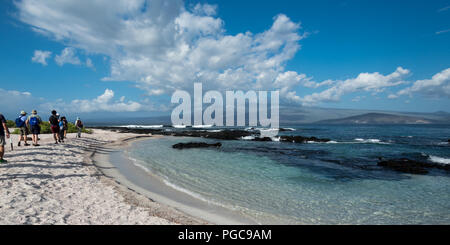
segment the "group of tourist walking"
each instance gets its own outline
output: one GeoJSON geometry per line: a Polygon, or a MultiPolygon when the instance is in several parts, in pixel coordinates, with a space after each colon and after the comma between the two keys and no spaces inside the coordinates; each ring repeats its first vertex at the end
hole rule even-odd
{"type": "MultiPolygon", "coordinates": [[[[25,146],[29,146],[28,141],[28,135],[31,134],[32,136],[32,142],[33,146],[40,146],[38,142],[39,140],[39,135],[41,132],[41,125],[43,121],[38,114],[36,110],[33,110],[31,115],[27,116],[27,112],[23,111],[22,110],[18,118],[16,118],[15,123],[20,132],[20,137],[17,146],[21,147],[21,142],[23,141],[25,146]]],[[[49,118],[50,128],[53,135],[53,139],[55,140],[55,144],[64,143],[64,139],[66,139],[69,126],[69,124],[65,116],[61,116],[53,109],[49,118]]],[[[6,163],[7,161],[3,159],[4,154],[5,150],[6,140],[10,138],[10,132],[8,127],[6,118],[0,113],[0,163],[6,163]]],[[[83,123],[78,116],[75,122],[75,126],[77,129],[77,133],[76,137],[80,139],[82,131],[84,127],[83,123]]]]}

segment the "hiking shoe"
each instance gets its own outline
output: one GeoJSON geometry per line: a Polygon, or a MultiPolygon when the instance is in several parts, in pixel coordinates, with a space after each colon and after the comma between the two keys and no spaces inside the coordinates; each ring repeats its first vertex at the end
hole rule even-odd
{"type": "Polygon", "coordinates": [[[0,163],[7,163],[8,161],[4,159],[0,159],[0,163]]]}
{"type": "Polygon", "coordinates": [[[31,145],[27,143],[25,144],[23,145],[25,146],[29,146],[31,145]]]}

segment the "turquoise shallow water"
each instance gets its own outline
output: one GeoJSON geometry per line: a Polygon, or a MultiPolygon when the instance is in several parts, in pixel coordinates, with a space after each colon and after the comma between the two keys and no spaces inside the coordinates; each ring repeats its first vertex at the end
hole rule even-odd
{"type": "Polygon", "coordinates": [[[315,126],[297,126],[295,131],[282,133],[286,134],[323,137],[333,139],[332,143],[295,144],[278,142],[224,141],[195,138],[169,137],[156,140],[140,141],[127,150],[127,154],[135,163],[164,178],[167,184],[203,200],[223,206],[245,214],[263,223],[274,224],[450,224],[450,175],[442,170],[433,170],[427,175],[412,175],[399,173],[380,168],[376,164],[378,157],[405,157],[427,161],[432,159],[444,162],[450,158],[450,148],[446,142],[450,133],[450,128],[446,126],[365,126],[361,127],[337,126],[315,126]],[[199,142],[220,142],[224,145],[219,149],[191,149],[179,150],[171,148],[173,144],[192,141],[199,142]]]}

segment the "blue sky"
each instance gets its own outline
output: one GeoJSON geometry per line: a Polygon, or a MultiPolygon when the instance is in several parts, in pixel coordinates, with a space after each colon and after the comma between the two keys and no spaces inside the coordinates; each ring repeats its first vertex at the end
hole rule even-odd
{"type": "Polygon", "coordinates": [[[70,113],[123,112],[137,112],[150,116],[170,113],[170,96],[175,89],[190,89],[195,81],[202,80],[209,89],[245,89],[280,90],[282,103],[293,107],[312,106],[339,108],[429,112],[450,109],[450,1],[244,1],[165,1],[151,0],[146,3],[142,0],[107,2],[92,5],[91,1],[68,1],[64,2],[20,0],[0,5],[1,54],[0,63],[0,101],[7,112],[37,108],[43,110],[54,108],[70,113]]]}

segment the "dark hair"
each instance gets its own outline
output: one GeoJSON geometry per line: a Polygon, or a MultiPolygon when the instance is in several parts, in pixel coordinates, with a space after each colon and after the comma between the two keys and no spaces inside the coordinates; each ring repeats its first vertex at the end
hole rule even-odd
{"type": "Polygon", "coordinates": [[[56,115],[57,111],[56,113],[56,110],[52,110],[51,114],[54,115],[56,115]]]}

